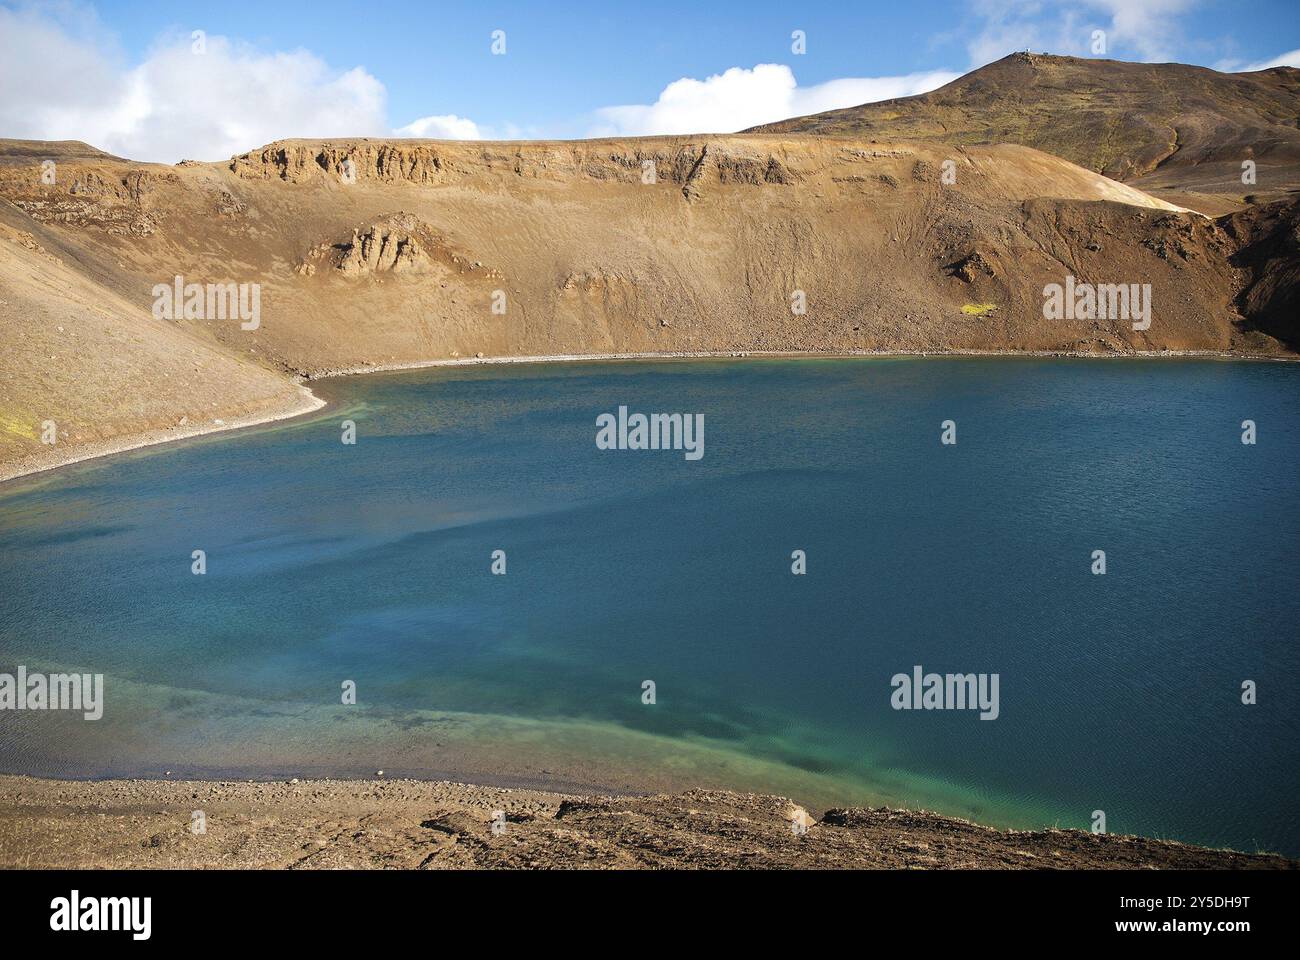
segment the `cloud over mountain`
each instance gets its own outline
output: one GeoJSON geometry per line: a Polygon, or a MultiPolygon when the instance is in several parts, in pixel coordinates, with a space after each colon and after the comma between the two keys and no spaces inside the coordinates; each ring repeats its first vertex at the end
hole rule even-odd
{"type": "Polygon", "coordinates": [[[701,80],[685,77],[667,85],[653,104],[610,106],[596,111],[598,120],[589,133],[594,136],[675,134],[709,132],[731,132],[789,117],[926,92],[955,79],[959,75],[942,69],[892,77],[846,78],[800,87],[790,66],[778,64],[759,64],[752,68],[734,67],[701,80]]]}

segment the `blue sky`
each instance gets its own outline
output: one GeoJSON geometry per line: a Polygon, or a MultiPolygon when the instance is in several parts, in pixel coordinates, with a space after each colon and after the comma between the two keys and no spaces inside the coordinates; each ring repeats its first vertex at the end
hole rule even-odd
{"type": "Polygon", "coordinates": [[[265,138],[241,144],[243,150],[280,136],[375,135],[554,137],[736,129],[789,110],[803,112],[922,91],[1017,48],[1089,55],[1093,29],[1106,31],[1107,55],[1124,60],[1176,60],[1233,70],[1280,60],[1300,64],[1300,21],[1295,0],[1246,3],[1221,0],[984,0],[871,3],[679,2],[629,3],[433,3],[289,2],[120,0],[40,3],[0,0],[0,136],[85,139],[141,159],[218,158],[242,137],[265,138]],[[192,30],[205,31],[207,60],[190,56],[192,30]],[[505,30],[506,54],[491,54],[492,31],[505,30]],[[792,53],[791,32],[806,32],[807,53],[792,53]],[[50,63],[59,63],[59,76],[34,85],[30,74],[49,73],[50,63]]]}

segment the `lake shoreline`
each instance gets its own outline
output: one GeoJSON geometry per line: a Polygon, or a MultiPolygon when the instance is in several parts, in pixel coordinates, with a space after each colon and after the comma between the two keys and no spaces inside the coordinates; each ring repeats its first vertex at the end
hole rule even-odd
{"type": "Polygon", "coordinates": [[[301,395],[295,403],[274,408],[266,412],[241,416],[218,423],[153,430],[85,443],[51,458],[53,462],[30,465],[23,462],[0,464],[0,496],[10,490],[14,481],[46,474],[79,464],[141,449],[160,446],[178,441],[222,433],[231,433],[306,416],[327,406],[327,401],[300,384],[301,395]]]}
{"type": "Polygon", "coordinates": [[[774,351],[678,351],[655,353],[502,356],[440,359],[405,363],[365,365],[327,370],[295,378],[302,393],[300,402],[265,413],[241,416],[220,424],[207,424],[200,427],[157,429],[84,444],[46,462],[32,464],[22,460],[0,465],[0,496],[12,491],[16,481],[44,475],[74,465],[137,450],[213,434],[232,433],[310,415],[328,406],[328,401],[312,391],[308,385],[324,380],[370,374],[450,367],[527,365],[532,364],[699,360],[787,359],[802,360],[968,358],[1015,358],[1105,360],[1184,359],[1293,363],[1300,362],[1300,356],[1237,353],[1221,351],[1151,351],[1105,354],[1064,351],[1016,351],[940,350],[919,352],[861,351],[817,353],[774,351]]]}

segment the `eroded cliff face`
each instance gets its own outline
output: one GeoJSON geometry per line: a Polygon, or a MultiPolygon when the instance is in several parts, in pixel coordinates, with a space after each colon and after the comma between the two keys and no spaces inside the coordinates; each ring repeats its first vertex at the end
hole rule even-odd
{"type": "Polygon", "coordinates": [[[419,144],[406,145],[363,140],[357,141],[308,145],[299,141],[273,144],[232,159],[228,168],[243,179],[277,179],[291,183],[301,183],[328,176],[347,182],[368,181],[428,184],[449,182],[455,173],[447,167],[442,150],[437,145],[419,144]]]}
{"type": "Polygon", "coordinates": [[[721,184],[761,185],[794,183],[800,178],[771,150],[710,146],[707,141],[663,142],[654,139],[641,142],[596,141],[565,143],[486,144],[474,146],[413,141],[380,142],[362,139],[318,142],[283,141],[232,159],[228,168],[241,179],[277,180],[298,184],[322,182],[432,185],[457,183],[476,176],[506,173],[528,179],[568,182],[576,179],[647,184],[660,180],[685,187],[712,179],[721,184]]]}
{"type": "MultiPolygon", "coordinates": [[[[426,141],[284,141],[219,164],[147,165],[49,144],[0,149],[0,220],[64,265],[92,299],[112,298],[116,327],[181,357],[202,346],[263,374],[278,377],[472,356],[774,351],[1232,351],[1282,355],[1294,341],[1281,321],[1296,257],[1277,221],[1264,218],[1213,221],[1023,146],[967,147],[763,135],[544,143],[449,143],[426,141]],[[254,326],[213,317],[160,321],[151,316],[153,289],[180,277],[188,284],[258,284],[262,316],[254,326]],[[1153,322],[1137,326],[1126,316],[1045,315],[1044,289],[1069,281],[1149,288],[1153,322]],[[41,151],[52,153],[58,173],[51,184],[42,179],[41,151]]],[[[9,407],[29,418],[56,381],[81,408],[118,394],[119,343],[105,339],[97,377],[59,378],[40,323],[16,296],[0,307],[18,345],[0,360],[9,407]]],[[[39,296],[17,257],[3,282],[39,296]]],[[[132,390],[167,389],[137,371],[132,390]]],[[[20,448],[34,441],[11,434],[5,442],[20,448]]],[[[214,379],[211,396],[229,396],[214,379]]]]}
{"type": "Polygon", "coordinates": [[[74,168],[64,173],[72,179],[62,185],[57,181],[47,185],[36,177],[10,181],[4,195],[7,199],[37,222],[64,224],[75,227],[95,227],[112,234],[128,234],[145,237],[155,233],[160,218],[144,209],[143,198],[162,186],[179,184],[179,177],[168,171],[149,168],[137,168],[124,171],[74,168]]]}
{"type": "Polygon", "coordinates": [[[1300,199],[1289,199],[1258,207],[1224,218],[1223,227],[1233,244],[1232,263],[1247,273],[1237,300],[1238,311],[1251,318],[1251,325],[1265,335],[1276,339],[1292,350],[1300,350],[1300,199]]]}

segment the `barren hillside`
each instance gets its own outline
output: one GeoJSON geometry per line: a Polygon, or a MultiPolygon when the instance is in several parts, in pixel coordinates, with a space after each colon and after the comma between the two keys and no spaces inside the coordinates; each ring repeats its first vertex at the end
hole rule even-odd
{"type": "MultiPolygon", "coordinates": [[[[1260,330],[1252,315],[1260,299],[1245,294],[1294,260],[1253,261],[1262,222],[1217,223],[1046,153],[1015,145],[967,147],[769,134],[570,142],[492,143],[354,140],[278,142],[222,163],[138,164],[79,145],[0,141],[0,318],[10,335],[0,363],[0,476],[59,462],[91,444],[119,445],[150,431],[171,435],[240,418],[299,412],[311,403],[293,380],[348,368],[483,356],[718,351],[1228,351],[1280,356],[1295,346],[1293,319],[1273,315],[1260,330]],[[1126,319],[1043,319],[1043,288],[1069,276],[1084,282],[1152,285],[1152,324],[1139,331],[1126,319]],[[184,283],[257,285],[261,309],[256,327],[207,312],[156,316],[157,290],[178,278],[184,283]],[[40,443],[40,424],[58,422],[59,445],[40,443]],[[43,182],[44,160],[54,160],[54,183],[43,182]]],[[[1296,222],[1293,207],[1266,226],[1284,238],[1296,222]]]]}

